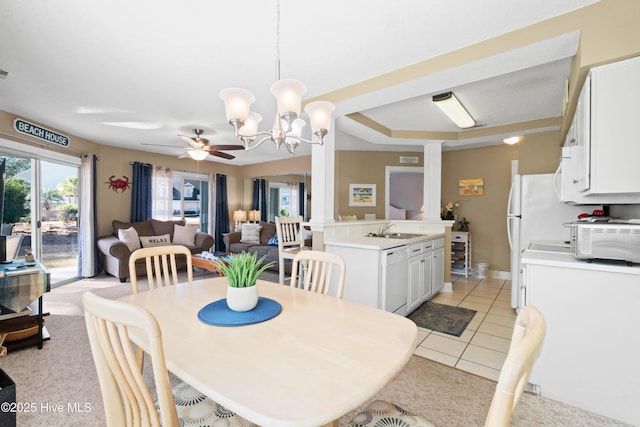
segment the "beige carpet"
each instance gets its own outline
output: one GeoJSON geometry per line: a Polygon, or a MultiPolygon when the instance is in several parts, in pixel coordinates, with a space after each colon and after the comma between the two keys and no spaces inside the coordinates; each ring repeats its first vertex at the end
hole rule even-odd
{"type": "MultiPolygon", "coordinates": [[[[130,293],[129,283],[123,284],[111,277],[101,276],[95,279],[87,279],[56,288],[45,296],[45,312],[52,313],[45,319],[51,338],[41,351],[34,347],[12,352],[0,360],[0,367],[16,382],[18,402],[29,405],[35,411],[18,413],[17,425],[21,427],[52,426],[105,426],[101,396],[86,333],[81,304],[81,293],[90,290],[101,296],[116,298],[130,293]]],[[[482,426],[495,386],[494,382],[418,357],[414,356],[404,370],[373,399],[382,398],[396,403],[425,417],[440,426],[482,426]]],[[[548,399],[532,395],[525,395],[515,413],[512,426],[611,426],[624,424],[548,399]]],[[[352,417],[353,413],[344,416],[339,422],[342,427],[352,417]]],[[[265,279],[277,282],[277,274],[267,273],[265,279]]]]}

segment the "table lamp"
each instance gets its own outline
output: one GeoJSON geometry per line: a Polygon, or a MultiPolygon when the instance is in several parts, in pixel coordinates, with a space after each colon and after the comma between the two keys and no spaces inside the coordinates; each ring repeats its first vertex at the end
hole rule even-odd
{"type": "Polygon", "coordinates": [[[247,212],[243,210],[236,210],[233,215],[233,219],[235,223],[235,231],[241,231],[241,226],[242,222],[246,222],[247,220],[247,212]]]}

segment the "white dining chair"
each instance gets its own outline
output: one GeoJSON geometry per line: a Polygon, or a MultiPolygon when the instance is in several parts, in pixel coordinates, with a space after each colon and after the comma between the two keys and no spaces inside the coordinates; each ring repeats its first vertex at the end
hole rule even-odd
{"type": "Polygon", "coordinates": [[[282,216],[275,217],[276,227],[276,233],[278,241],[279,269],[279,283],[284,285],[285,273],[285,259],[293,260],[297,253],[304,250],[304,241],[302,227],[302,222],[303,218],[299,216],[288,217],[282,216]]]}
{"type": "MultiPolygon", "coordinates": [[[[496,388],[485,422],[485,427],[508,427],[513,413],[526,386],[534,364],[541,352],[546,330],[546,322],[541,312],[535,306],[525,306],[520,310],[515,323],[509,350],[501,370],[496,388]]],[[[348,427],[359,427],[383,425],[401,425],[407,427],[418,427],[434,426],[430,422],[420,416],[414,415],[395,404],[381,400],[375,400],[349,422],[348,427]],[[382,420],[386,424],[376,424],[382,420]]]]}
{"type": "Polygon", "coordinates": [[[208,398],[186,383],[180,383],[172,388],[170,382],[166,364],[160,327],[154,316],[144,308],[118,301],[102,298],[90,292],[85,292],[82,298],[89,341],[96,368],[105,411],[107,427],[139,426],[162,426],[169,427],[210,425],[247,426],[252,424],[208,398]],[[139,369],[129,337],[129,329],[142,331],[148,344],[151,357],[152,375],[157,397],[155,401],[142,373],[139,369]]]}
{"type": "Polygon", "coordinates": [[[320,293],[327,295],[329,291],[334,267],[337,268],[338,275],[337,288],[335,296],[339,298],[343,297],[346,273],[346,267],[343,258],[336,254],[328,252],[311,250],[305,250],[298,253],[294,258],[292,266],[290,286],[297,287],[307,290],[320,293]]]}
{"type": "Polygon", "coordinates": [[[193,274],[191,252],[187,247],[180,245],[164,245],[137,249],[130,255],[129,262],[129,273],[132,290],[134,294],[138,292],[138,278],[136,272],[136,262],[144,258],[145,267],[150,290],[160,287],[178,284],[178,279],[176,257],[181,256],[186,257],[187,271],[187,282],[192,284],[193,274]]]}

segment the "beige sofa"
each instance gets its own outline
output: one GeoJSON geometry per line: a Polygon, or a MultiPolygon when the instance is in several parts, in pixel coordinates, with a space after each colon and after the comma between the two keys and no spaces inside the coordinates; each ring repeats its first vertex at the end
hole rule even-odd
{"type": "MultiPolygon", "coordinates": [[[[126,244],[118,238],[118,230],[133,227],[137,232],[139,236],[161,236],[169,233],[172,242],[174,234],[174,227],[176,224],[185,226],[185,220],[165,221],[150,219],[152,220],[130,223],[115,220],[112,222],[113,230],[113,234],[99,237],[97,243],[104,269],[107,273],[119,278],[120,282],[125,282],[129,276],[128,266],[129,258],[131,252],[126,244]]],[[[195,242],[193,246],[186,245],[193,254],[209,250],[213,245],[214,241],[213,236],[202,232],[197,232],[195,236],[195,242]]],[[[144,274],[144,266],[142,262],[136,264],[137,274],[144,274]]],[[[177,259],[180,268],[186,268],[186,260],[182,259],[177,259]]]]}

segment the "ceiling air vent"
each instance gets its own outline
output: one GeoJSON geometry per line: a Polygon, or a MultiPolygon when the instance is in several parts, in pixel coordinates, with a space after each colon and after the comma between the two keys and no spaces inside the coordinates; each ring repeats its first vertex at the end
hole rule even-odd
{"type": "Polygon", "coordinates": [[[5,79],[8,75],[9,74],[8,71],[2,70],[4,69],[0,69],[0,79],[5,79]]]}
{"type": "Polygon", "coordinates": [[[402,156],[399,159],[400,163],[403,164],[408,164],[406,163],[413,164],[417,164],[419,160],[418,157],[414,157],[402,156]]]}

